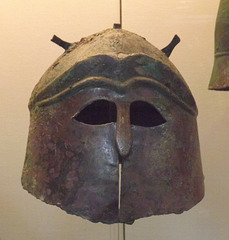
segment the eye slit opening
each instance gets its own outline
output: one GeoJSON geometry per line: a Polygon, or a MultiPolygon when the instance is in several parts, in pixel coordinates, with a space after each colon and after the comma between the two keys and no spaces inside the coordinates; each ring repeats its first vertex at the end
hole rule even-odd
{"type": "Polygon", "coordinates": [[[116,107],[115,103],[105,100],[96,100],[84,108],[77,114],[73,117],[73,119],[79,122],[80,122],[91,125],[100,125],[108,123],[116,122],[117,114],[116,107]]]}
{"type": "Polygon", "coordinates": [[[136,101],[130,104],[130,121],[132,125],[140,126],[145,127],[153,127],[164,124],[166,121],[164,118],[154,106],[144,101],[136,101]]]}

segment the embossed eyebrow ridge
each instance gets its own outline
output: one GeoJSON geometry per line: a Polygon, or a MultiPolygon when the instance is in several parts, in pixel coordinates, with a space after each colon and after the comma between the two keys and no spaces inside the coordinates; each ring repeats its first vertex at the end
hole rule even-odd
{"type": "Polygon", "coordinates": [[[197,109],[192,106],[190,106],[179,98],[177,95],[165,86],[157,81],[150,78],[142,77],[134,77],[129,79],[124,82],[113,81],[113,80],[108,78],[102,77],[90,77],[78,82],[59,93],[51,97],[41,101],[36,104],[40,107],[46,106],[74,95],[78,92],[87,88],[91,88],[96,87],[106,88],[110,89],[119,93],[125,93],[128,89],[141,87],[152,88],[156,90],[162,94],[168,97],[179,105],[185,110],[196,117],[198,113],[197,109]]]}

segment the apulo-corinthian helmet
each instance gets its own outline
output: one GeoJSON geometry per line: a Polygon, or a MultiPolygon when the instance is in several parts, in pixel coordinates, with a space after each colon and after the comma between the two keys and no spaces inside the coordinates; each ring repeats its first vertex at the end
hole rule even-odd
{"type": "Polygon", "coordinates": [[[166,56],[170,54],[170,46],[161,51],[154,47],[143,38],[133,33],[120,29],[109,29],[82,39],[77,43],[69,44],[55,38],[67,51],[49,68],[35,87],[30,100],[29,106],[31,117],[26,156],[22,177],[22,185],[29,192],[46,203],[56,205],[69,213],[83,217],[93,222],[114,223],[131,223],[136,219],[148,216],[172,213],[181,213],[189,209],[199,202],[203,196],[203,177],[201,165],[197,127],[196,121],[197,111],[195,102],[189,89],[179,72],[166,56]]]}

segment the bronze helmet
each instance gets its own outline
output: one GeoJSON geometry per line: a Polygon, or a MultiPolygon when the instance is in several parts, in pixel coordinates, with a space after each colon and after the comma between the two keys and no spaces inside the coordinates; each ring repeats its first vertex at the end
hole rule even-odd
{"type": "Polygon", "coordinates": [[[174,213],[181,213],[191,208],[201,200],[204,194],[203,178],[201,162],[196,118],[197,114],[197,108],[193,97],[188,87],[180,74],[168,57],[171,51],[170,45],[161,51],[153,46],[143,38],[133,33],[120,29],[109,29],[82,39],[78,43],[69,44],[59,39],[59,45],[63,46],[66,51],[46,72],[35,87],[32,94],[29,105],[30,113],[30,124],[26,156],[22,177],[22,186],[29,192],[46,203],[56,205],[68,213],[80,216],[93,222],[114,223],[133,223],[135,219],[155,215],[174,213]]]}
{"type": "Polygon", "coordinates": [[[214,65],[212,71],[211,77],[208,88],[210,90],[219,90],[228,91],[229,89],[229,30],[228,32],[229,24],[229,1],[225,0],[220,0],[220,2],[216,21],[215,30],[215,48],[214,65]]]}

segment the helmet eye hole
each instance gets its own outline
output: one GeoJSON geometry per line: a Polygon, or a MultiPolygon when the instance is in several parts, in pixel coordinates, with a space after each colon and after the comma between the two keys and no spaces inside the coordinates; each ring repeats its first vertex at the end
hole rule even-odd
{"type": "Polygon", "coordinates": [[[92,103],[84,108],[77,114],[73,117],[73,119],[86,124],[95,125],[100,125],[113,122],[116,122],[117,115],[116,106],[114,103],[106,100],[99,100],[92,102],[92,103]]]}
{"type": "Polygon", "coordinates": [[[145,127],[152,127],[160,125],[165,123],[166,121],[164,118],[154,106],[146,102],[142,101],[136,101],[132,103],[130,107],[130,121],[132,125],[140,126],[145,127]]]}
{"type": "MultiPolygon", "coordinates": [[[[116,122],[117,116],[117,111],[115,103],[105,100],[98,100],[93,102],[84,108],[77,114],[72,118],[76,121],[91,125],[101,125],[109,123],[116,122]]],[[[160,125],[165,123],[166,121],[164,118],[154,106],[146,102],[142,101],[136,101],[130,104],[130,121],[132,125],[140,126],[145,127],[152,127],[160,125]]]]}

